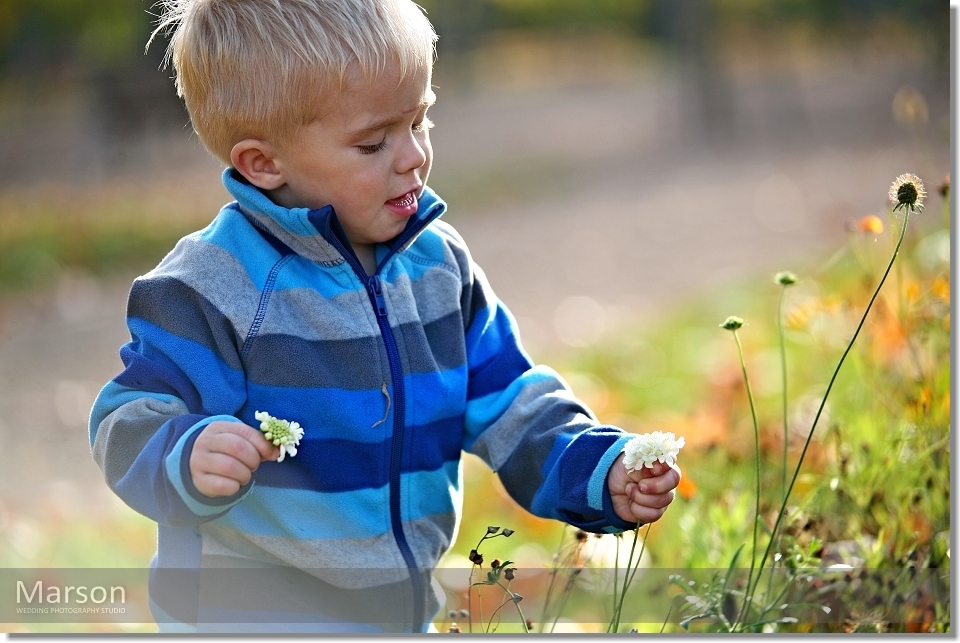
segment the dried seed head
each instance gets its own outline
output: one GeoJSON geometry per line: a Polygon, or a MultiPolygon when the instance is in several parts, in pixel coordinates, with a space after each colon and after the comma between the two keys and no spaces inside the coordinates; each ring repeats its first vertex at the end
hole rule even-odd
{"type": "Polygon", "coordinates": [[[461,619],[464,619],[469,617],[469,611],[466,609],[460,609],[459,611],[459,615],[461,619]]]}
{"type": "Polygon", "coordinates": [[[583,542],[587,540],[588,536],[588,533],[582,530],[577,530],[576,534],[576,538],[579,542],[583,542]]]}
{"type": "Polygon", "coordinates": [[[888,195],[891,202],[895,204],[894,211],[901,208],[912,210],[922,211],[923,207],[923,200],[926,195],[922,181],[916,175],[910,174],[902,174],[891,185],[888,195]]]}
{"type": "Polygon", "coordinates": [[[729,316],[721,325],[721,327],[727,330],[734,331],[742,327],[745,321],[742,318],[734,316],[729,316]]]}
{"type": "Polygon", "coordinates": [[[451,624],[448,630],[448,633],[462,633],[462,632],[459,626],[455,623],[451,624]]]}
{"type": "Polygon", "coordinates": [[[504,573],[504,577],[507,581],[511,581],[514,579],[515,575],[516,568],[511,567],[505,569],[503,573],[504,573]]]}
{"type": "Polygon", "coordinates": [[[488,526],[487,530],[487,534],[490,535],[495,534],[499,531],[500,527],[494,526],[488,526]]]}
{"type": "Polygon", "coordinates": [[[502,535],[505,537],[510,537],[515,531],[511,529],[505,527],[502,531],[502,535]]]}
{"type": "Polygon", "coordinates": [[[501,561],[497,558],[496,558],[491,562],[491,566],[494,570],[495,569],[499,568],[501,565],[501,561]]]}
{"type": "Polygon", "coordinates": [[[483,556],[475,550],[471,550],[468,559],[474,564],[478,565],[482,565],[483,561],[483,556]]]}

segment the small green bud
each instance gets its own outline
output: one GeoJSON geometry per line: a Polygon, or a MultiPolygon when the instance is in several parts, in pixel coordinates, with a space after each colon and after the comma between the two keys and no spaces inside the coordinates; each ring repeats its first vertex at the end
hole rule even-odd
{"type": "Polygon", "coordinates": [[[797,276],[793,273],[789,271],[783,271],[777,273],[774,278],[775,283],[785,286],[796,284],[798,280],[797,276]]]}
{"type": "Polygon", "coordinates": [[[720,325],[723,329],[734,331],[742,327],[745,321],[742,318],[734,316],[730,316],[720,325]]]}

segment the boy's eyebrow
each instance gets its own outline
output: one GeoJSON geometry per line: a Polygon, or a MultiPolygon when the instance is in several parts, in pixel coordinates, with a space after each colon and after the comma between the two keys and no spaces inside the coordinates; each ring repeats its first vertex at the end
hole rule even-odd
{"type": "Polygon", "coordinates": [[[422,99],[415,109],[404,111],[400,117],[389,116],[362,128],[349,132],[351,138],[363,136],[375,132],[388,126],[402,119],[402,116],[431,107],[436,101],[436,97],[432,93],[422,99]]]}

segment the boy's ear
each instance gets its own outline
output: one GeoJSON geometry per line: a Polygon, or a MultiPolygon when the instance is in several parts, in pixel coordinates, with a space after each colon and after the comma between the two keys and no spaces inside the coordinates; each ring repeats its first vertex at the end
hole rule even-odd
{"type": "Polygon", "coordinates": [[[276,155],[276,150],[269,142],[257,139],[244,139],[233,146],[230,156],[232,165],[253,185],[264,190],[274,190],[285,184],[285,180],[275,159],[276,155]]]}

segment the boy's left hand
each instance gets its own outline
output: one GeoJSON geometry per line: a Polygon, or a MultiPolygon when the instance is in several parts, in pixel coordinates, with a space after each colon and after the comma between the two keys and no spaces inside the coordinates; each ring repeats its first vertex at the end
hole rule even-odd
{"type": "Polygon", "coordinates": [[[628,472],[623,464],[624,455],[620,454],[608,472],[607,481],[614,509],[618,516],[625,521],[633,523],[641,522],[648,524],[658,520],[675,497],[675,490],[680,481],[681,473],[678,466],[655,462],[652,467],[628,472]]]}

